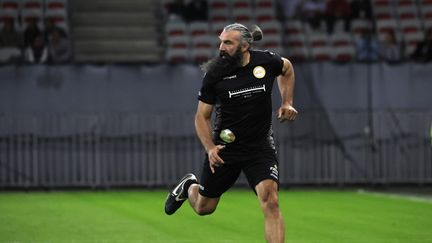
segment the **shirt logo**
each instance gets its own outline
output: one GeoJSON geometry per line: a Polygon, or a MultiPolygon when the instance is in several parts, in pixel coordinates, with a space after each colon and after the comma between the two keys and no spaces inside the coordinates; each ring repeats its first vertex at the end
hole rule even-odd
{"type": "Polygon", "coordinates": [[[273,165],[275,166],[270,167],[270,176],[275,177],[273,178],[278,179],[278,169],[277,165],[273,165]]]}
{"type": "Polygon", "coordinates": [[[260,79],[264,77],[266,73],[266,70],[261,66],[256,66],[253,70],[253,74],[256,78],[260,79]]]}
{"type": "Polygon", "coordinates": [[[230,98],[241,96],[245,97],[243,98],[248,98],[252,96],[252,94],[264,92],[266,91],[266,88],[264,84],[260,86],[256,86],[233,91],[228,91],[229,97],[230,98]]]}

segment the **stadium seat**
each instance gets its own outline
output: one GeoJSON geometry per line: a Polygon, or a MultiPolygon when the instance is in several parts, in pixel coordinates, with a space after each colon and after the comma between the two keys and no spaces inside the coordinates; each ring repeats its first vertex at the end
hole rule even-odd
{"type": "Polygon", "coordinates": [[[412,0],[396,0],[395,2],[396,6],[412,6],[416,4],[416,2],[412,0]]]}
{"type": "Polygon", "coordinates": [[[305,34],[301,33],[295,33],[297,34],[293,34],[285,36],[284,40],[284,44],[289,48],[298,47],[302,47],[306,46],[306,39],[305,34]]]}
{"type": "Polygon", "coordinates": [[[67,12],[65,8],[49,8],[45,10],[45,18],[50,20],[55,24],[57,25],[58,24],[64,23],[68,21],[68,16],[67,12]]]}
{"type": "Polygon", "coordinates": [[[391,4],[390,0],[371,0],[371,3],[373,7],[378,6],[390,6],[391,4]]]}
{"type": "Polygon", "coordinates": [[[67,0],[45,0],[45,9],[67,9],[67,0]]]}
{"type": "Polygon", "coordinates": [[[8,20],[12,20],[14,22],[14,26],[17,31],[20,27],[19,15],[18,10],[9,8],[5,8],[7,9],[0,9],[0,28],[2,28],[4,24],[4,22],[8,20]]]}
{"type": "Polygon", "coordinates": [[[54,23],[56,27],[57,27],[63,30],[67,33],[69,32],[69,25],[67,21],[62,21],[64,22],[56,22],[54,23]]]}
{"type": "Polygon", "coordinates": [[[353,42],[353,40],[352,35],[344,32],[337,32],[330,36],[329,40],[329,44],[331,48],[332,52],[332,60],[339,62],[345,62],[352,61],[355,57],[355,48],[353,42]]]}
{"type": "Polygon", "coordinates": [[[219,36],[221,33],[223,29],[226,25],[231,24],[228,22],[213,22],[212,24],[211,22],[210,29],[210,34],[215,34],[213,35],[219,36]]]}
{"type": "Polygon", "coordinates": [[[322,32],[313,32],[309,34],[308,38],[308,42],[309,46],[314,47],[327,46],[328,44],[328,40],[329,38],[327,34],[322,32]]]}
{"type": "Polygon", "coordinates": [[[175,64],[187,62],[189,61],[189,50],[187,49],[175,49],[167,48],[165,56],[165,60],[170,63],[175,64]]]}
{"type": "Polygon", "coordinates": [[[352,45],[347,45],[345,46],[341,46],[333,47],[332,50],[332,55],[331,59],[334,61],[339,62],[349,62],[354,60],[355,58],[355,47],[352,45]]]}
{"type": "Polygon", "coordinates": [[[418,17],[418,13],[417,8],[415,5],[403,5],[401,6],[397,6],[396,10],[398,18],[401,20],[408,19],[414,19],[418,17]]]}
{"type": "Polygon", "coordinates": [[[234,9],[245,8],[252,8],[252,0],[233,0],[232,2],[232,6],[234,9]]]}
{"type": "Polygon", "coordinates": [[[329,39],[328,35],[324,32],[312,32],[310,33],[309,33],[307,38],[308,42],[308,46],[310,49],[310,58],[311,60],[320,61],[332,60],[330,45],[329,47],[329,39]]]}
{"type": "Polygon", "coordinates": [[[173,36],[180,35],[184,35],[188,34],[187,30],[188,31],[186,23],[182,21],[170,21],[165,24],[165,32],[166,36],[173,36]]]}
{"type": "Polygon", "coordinates": [[[25,29],[28,23],[32,20],[36,20],[37,24],[40,29],[44,29],[44,19],[43,10],[38,8],[26,8],[28,9],[23,9],[21,12],[21,17],[22,29],[25,29]]]}
{"type": "Polygon", "coordinates": [[[418,32],[414,33],[411,33],[403,35],[403,40],[405,48],[405,56],[408,56],[412,54],[416,47],[418,42],[422,41],[424,38],[424,33],[422,32],[418,32]]]}
{"type": "Polygon", "coordinates": [[[232,12],[232,17],[234,22],[254,22],[254,16],[253,12],[251,8],[239,8],[237,9],[233,9],[232,12]]]}
{"type": "Polygon", "coordinates": [[[397,23],[395,19],[379,19],[376,21],[376,25],[377,33],[380,33],[388,31],[392,31],[397,32],[398,30],[398,28],[397,23]]]}
{"type": "Polygon", "coordinates": [[[351,30],[353,34],[358,35],[362,33],[367,30],[370,30],[372,27],[372,22],[364,19],[354,19],[351,24],[351,30]]]}
{"type": "Polygon", "coordinates": [[[282,26],[280,22],[275,20],[273,21],[269,21],[261,23],[259,26],[265,35],[269,35],[274,34],[282,35],[283,31],[282,30],[282,26]]]}
{"type": "Polygon", "coordinates": [[[210,59],[214,56],[215,51],[211,49],[205,48],[193,48],[190,52],[190,60],[195,63],[202,63],[210,59]]]}
{"type": "Polygon", "coordinates": [[[43,8],[43,0],[23,0],[22,5],[24,9],[38,9],[42,10],[43,8]]]}
{"type": "Polygon", "coordinates": [[[425,21],[427,20],[431,20],[432,18],[432,3],[431,5],[423,6],[420,8],[421,15],[421,19],[425,21]]]}
{"type": "Polygon", "coordinates": [[[419,0],[420,8],[428,6],[432,6],[432,0],[419,0]]]}
{"type": "Polygon", "coordinates": [[[350,34],[343,32],[337,32],[330,36],[329,40],[329,44],[333,47],[351,46],[353,43],[352,37],[350,34]]]}
{"type": "Polygon", "coordinates": [[[307,49],[306,46],[302,45],[304,46],[287,46],[286,49],[285,53],[286,55],[289,59],[297,62],[306,61],[309,59],[309,54],[307,49]]]}
{"type": "Polygon", "coordinates": [[[214,50],[217,48],[218,42],[218,38],[215,36],[211,34],[206,34],[208,35],[202,35],[191,38],[191,48],[207,48],[213,50],[214,50]]]}
{"type": "Polygon", "coordinates": [[[210,33],[210,27],[208,22],[206,21],[197,21],[189,23],[189,34],[192,36],[197,36],[206,35],[210,33]]]}
{"type": "Polygon", "coordinates": [[[221,9],[228,9],[230,7],[229,0],[208,0],[208,5],[210,10],[221,9]]]}
{"type": "Polygon", "coordinates": [[[257,0],[255,1],[256,9],[272,9],[274,11],[275,4],[274,4],[273,0],[257,0]]]}
{"type": "Polygon", "coordinates": [[[189,35],[175,35],[173,36],[167,36],[167,38],[166,40],[168,48],[175,49],[188,49],[191,39],[189,35]]]}
{"type": "Polygon", "coordinates": [[[216,8],[214,9],[209,9],[209,20],[213,25],[213,23],[222,22],[229,22],[230,20],[230,16],[229,9],[227,8],[216,8]]]}
{"type": "Polygon", "coordinates": [[[303,23],[299,20],[289,19],[291,20],[287,20],[283,25],[284,30],[284,34],[287,35],[299,33],[303,33],[304,29],[303,28],[303,23]]]}
{"type": "Polygon", "coordinates": [[[410,33],[403,35],[403,40],[406,45],[415,45],[419,42],[423,40],[425,36],[424,37],[424,32],[416,32],[414,33],[410,33]]]}
{"type": "Polygon", "coordinates": [[[422,32],[422,26],[420,20],[416,18],[412,19],[403,19],[399,21],[399,24],[400,30],[402,33],[404,35],[409,33],[422,32]]]}
{"type": "Polygon", "coordinates": [[[264,49],[266,49],[277,53],[281,53],[283,50],[282,40],[281,35],[275,34],[271,34],[273,35],[265,35],[263,39],[258,43],[260,43],[259,45],[264,49]]]}
{"type": "Polygon", "coordinates": [[[333,28],[333,32],[345,32],[345,21],[343,20],[336,20],[334,23],[333,28]]]}
{"type": "Polygon", "coordinates": [[[374,16],[376,20],[387,19],[391,19],[395,16],[393,8],[390,4],[390,6],[374,6],[373,9],[374,16]]]}
{"type": "Polygon", "coordinates": [[[310,52],[311,50],[310,56],[311,60],[316,61],[328,61],[332,60],[332,51],[329,46],[313,46],[315,47],[311,47],[310,52]]]}
{"type": "Polygon", "coordinates": [[[271,21],[275,20],[275,10],[272,8],[256,8],[255,11],[255,18],[258,23],[261,23],[267,21],[271,21]]]}
{"type": "Polygon", "coordinates": [[[0,9],[8,9],[19,10],[20,8],[20,1],[18,0],[1,0],[0,3],[0,9]]]}

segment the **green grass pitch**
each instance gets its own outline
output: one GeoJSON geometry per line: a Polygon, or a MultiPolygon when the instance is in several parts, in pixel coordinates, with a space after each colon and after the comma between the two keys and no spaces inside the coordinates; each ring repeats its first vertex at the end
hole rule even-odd
{"type": "MultiPolygon", "coordinates": [[[[167,191],[120,191],[96,192],[0,192],[0,242],[43,242],[62,243],[95,242],[106,243],[115,242],[172,243],[176,242],[193,243],[213,242],[236,243],[264,242],[263,229],[263,217],[255,196],[252,191],[235,189],[228,192],[224,195],[215,213],[209,216],[196,216],[187,203],[174,215],[168,216],[163,213],[163,206],[167,191]]],[[[413,200],[403,197],[390,197],[379,194],[359,193],[355,191],[306,191],[291,190],[280,192],[280,203],[286,226],[286,242],[307,243],[432,243],[432,200],[413,200]]]]}

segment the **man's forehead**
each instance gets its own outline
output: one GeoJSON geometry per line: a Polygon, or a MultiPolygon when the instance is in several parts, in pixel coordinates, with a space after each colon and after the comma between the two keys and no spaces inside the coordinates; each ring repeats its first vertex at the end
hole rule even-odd
{"type": "Polygon", "coordinates": [[[226,31],[222,31],[222,32],[219,37],[222,40],[238,40],[240,36],[240,32],[237,30],[228,30],[226,31]]]}

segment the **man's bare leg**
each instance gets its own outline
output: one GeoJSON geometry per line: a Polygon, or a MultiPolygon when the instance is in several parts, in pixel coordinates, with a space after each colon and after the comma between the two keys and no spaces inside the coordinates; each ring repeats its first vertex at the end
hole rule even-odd
{"type": "Polygon", "coordinates": [[[285,235],[285,227],[283,217],[281,213],[279,208],[278,197],[278,186],[276,182],[272,180],[264,180],[255,187],[261,207],[263,211],[265,219],[265,237],[268,243],[283,243],[285,235]]]}
{"type": "Polygon", "coordinates": [[[188,199],[191,206],[195,212],[199,215],[207,215],[212,213],[215,211],[220,198],[211,198],[205,197],[199,194],[199,185],[197,184],[193,184],[189,187],[188,194],[188,199]]]}

